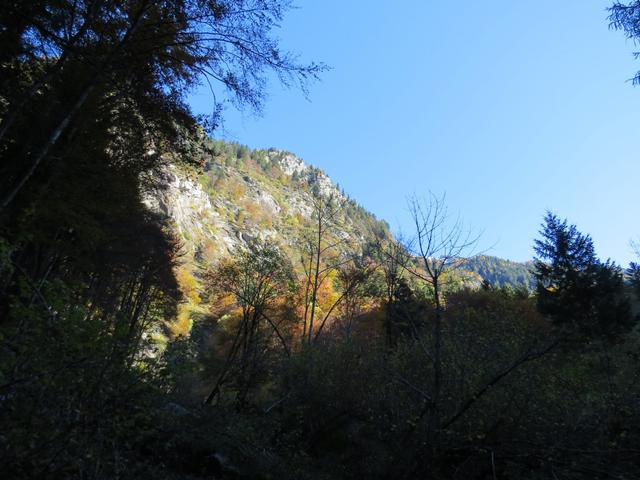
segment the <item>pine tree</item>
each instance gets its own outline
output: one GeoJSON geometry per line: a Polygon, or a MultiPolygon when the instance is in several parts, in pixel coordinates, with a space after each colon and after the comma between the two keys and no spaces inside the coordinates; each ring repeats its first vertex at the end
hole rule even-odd
{"type": "Polygon", "coordinates": [[[632,327],[633,323],[629,301],[625,295],[621,269],[612,262],[601,262],[596,255],[591,237],[580,233],[574,225],[569,225],[566,220],[561,220],[553,213],[547,211],[540,233],[542,238],[535,241],[534,249],[536,253],[534,276],[535,276],[538,308],[541,313],[547,315],[555,325],[569,332],[579,333],[588,337],[604,337],[611,340],[626,332],[632,327]]]}

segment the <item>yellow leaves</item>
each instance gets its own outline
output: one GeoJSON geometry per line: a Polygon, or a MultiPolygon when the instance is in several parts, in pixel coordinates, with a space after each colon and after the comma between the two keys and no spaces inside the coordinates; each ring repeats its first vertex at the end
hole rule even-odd
{"type": "Polygon", "coordinates": [[[221,248],[221,244],[211,239],[205,241],[203,249],[203,257],[207,263],[212,263],[220,254],[221,248]]]}
{"type": "Polygon", "coordinates": [[[242,208],[244,209],[246,213],[251,219],[255,220],[259,217],[265,213],[261,211],[261,207],[254,202],[248,199],[244,199],[241,203],[242,208]]]}
{"type": "Polygon", "coordinates": [[[192,325],[192,321],[190,317],[190,310],[189,305],[185,304],[180,304],[178,307],[178,312],[177,316],[175,320],[171,322],[167,322],[167,327],[169,331],[170,337],[171,339],[181,336],[187,336],[191,329],[192,325]]]}
{"type": "Polygon", "coordinates": [[[232,293],[228,293],[217,297],[212,301],[210,310],[211,314],[215,317],[222,317],[226,315],[240,314],[240,308],[237,306],[235,297],[232,293]]]}
{"type": "Polygon", "coordinates": [[[200,294],[201,286],[198,280],[187,265],[182,265],[175,268],[175,275],[180,292],[184,295],[185,302],[178,305],[178,311],[175,319],[171,321],[165,322],[171,339],[181,336],[187,336],[191,329],[193,322],[191,318],[191,313],[199,307],[202,302],[200,294]]]}
{"type": "Polygon", "coordinates": [[[319,287],[317,295],[317,304],[320,310],[324,311],[328,311],[335,303],[340,297],[340,293],[335,290],[334,284],[335,276],[336,276],[335,272],[330,272],[327,278],[319,287]]]}
{"type": "Polygon", "coordinates": [[[287,175],[283,173],[284,174],[279,175],[278,180],[282,185],[286,186],[290,185],[291,182],[291,178],[287,175]]]}
{"type": "Polygon", "coordinates": [[[300,221],[298,216],[296,215],[292,215],[288,214],[284,219],[284,223],[288,228],[295,229],[300,225],[300,221]]]}
{"type": "Polygon", "coordinates": [[[234,178],[230,178],[224,185],[224,192],[228,198],[237,204],[246,194],[246,187],[245,183],[241,181],[234,178]]]}
{"type": "MultiPolygon", "coordinates": [[[[247,218],[256,224],[268,229],[273,228],[273,216],[269,210],[262,207],[262,206],[251,200],[245,198],[240,205],[243,217],[242,221],[247,218]]],[[[239,219],[238,223],[242,223],[239,219]]]]}
{"type": "Polygon", "coordinates": [[[188,301],[190,303],[196,306],[200,305],[201,301],[202,301],[199,293],[200,289],[200,285],[198,281],[186,266],[181,266],[176,269],[176,277],[180,290],[188,301]]]}

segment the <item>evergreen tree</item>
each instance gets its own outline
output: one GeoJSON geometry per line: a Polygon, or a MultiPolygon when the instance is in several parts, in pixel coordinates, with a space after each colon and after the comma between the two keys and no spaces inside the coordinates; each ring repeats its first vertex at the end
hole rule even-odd
{"type": "Polygon", "coordinates": [[[579,232],[575,225],[569,225],[566,220],[561,220],[553,213],[547,211],[540,233],[542,238],[535,241],[534,249],[536,253],[534,277],[535,275],[538,308],[541,313],[548,316],[557,326],[569,331],[577,331],[589,337],[605,337],[611,339],[629,330],[633,322],[629,302],[624,295],[622,273],[619,267],[608,261],[603,263],[596,256],[591,237],[579,232]]]}
{"type": "Polygon", "coordinates": [[[631,285],[633,286],[635,294],[640,298],[640,264],[632,262],[627,270],[627,274],[630,278],[631,285]]]}

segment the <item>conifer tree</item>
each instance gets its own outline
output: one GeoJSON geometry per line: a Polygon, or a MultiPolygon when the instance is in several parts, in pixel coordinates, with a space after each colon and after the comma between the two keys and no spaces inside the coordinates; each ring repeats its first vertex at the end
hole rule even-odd
{"type": "Polygon", "coordinates": [[[541,239],[536,239],[534,249],[536,253],[534,276],[536,280],[536,287],[538,308],[541,313],[548,316],[557,326],[566,331],[579,332],[589,337],[604,337],[612,339],[629,330],[633,323],[629,302],[624,294],[622,272],[613,262],[602,262],[597,258],[591,237],[580,233],[574,225],[569,225],[566,220],[561,220],[553,213],[547,211],[540,233],[541,239]]]}

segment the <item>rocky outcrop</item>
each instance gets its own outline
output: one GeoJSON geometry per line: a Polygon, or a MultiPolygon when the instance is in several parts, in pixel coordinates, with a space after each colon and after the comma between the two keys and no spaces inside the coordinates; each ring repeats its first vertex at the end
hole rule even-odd
{"type": "Polygon", "coordinates": [[[319,198],[332,196],[336,201],[344,203],[344,236],[357,243],[362,243],[371,224],[381,223],[344,195],[332,180],[322,171],[308,165],[293,154],[279,150],[263,151],[262,167],[250,162],[242,163],[233,158],[211,157],[203,172],[198,173],[170,165],[165,167],[156,178],[155,186],[144,197],[149,208],[166,216],[168,223],[173,226],[190,256],[211,262],[258,239],[271,240],[280,245],[293,247],[312,218],[315,204],[319,198]]]}
{"type": "Polygon", "coordinates": [[[204,191],[201,184],[193,179],[174,165],[169,165],[162,170],[155,188],[147,193],[144,200],[148,207],[165,215],[188,250],[194,251],[201,247],[206,240],[212,240],[219,244],[222,250],[231,251],[241,242],[232,225],[222,217],[209,194],[204,191]]]}

